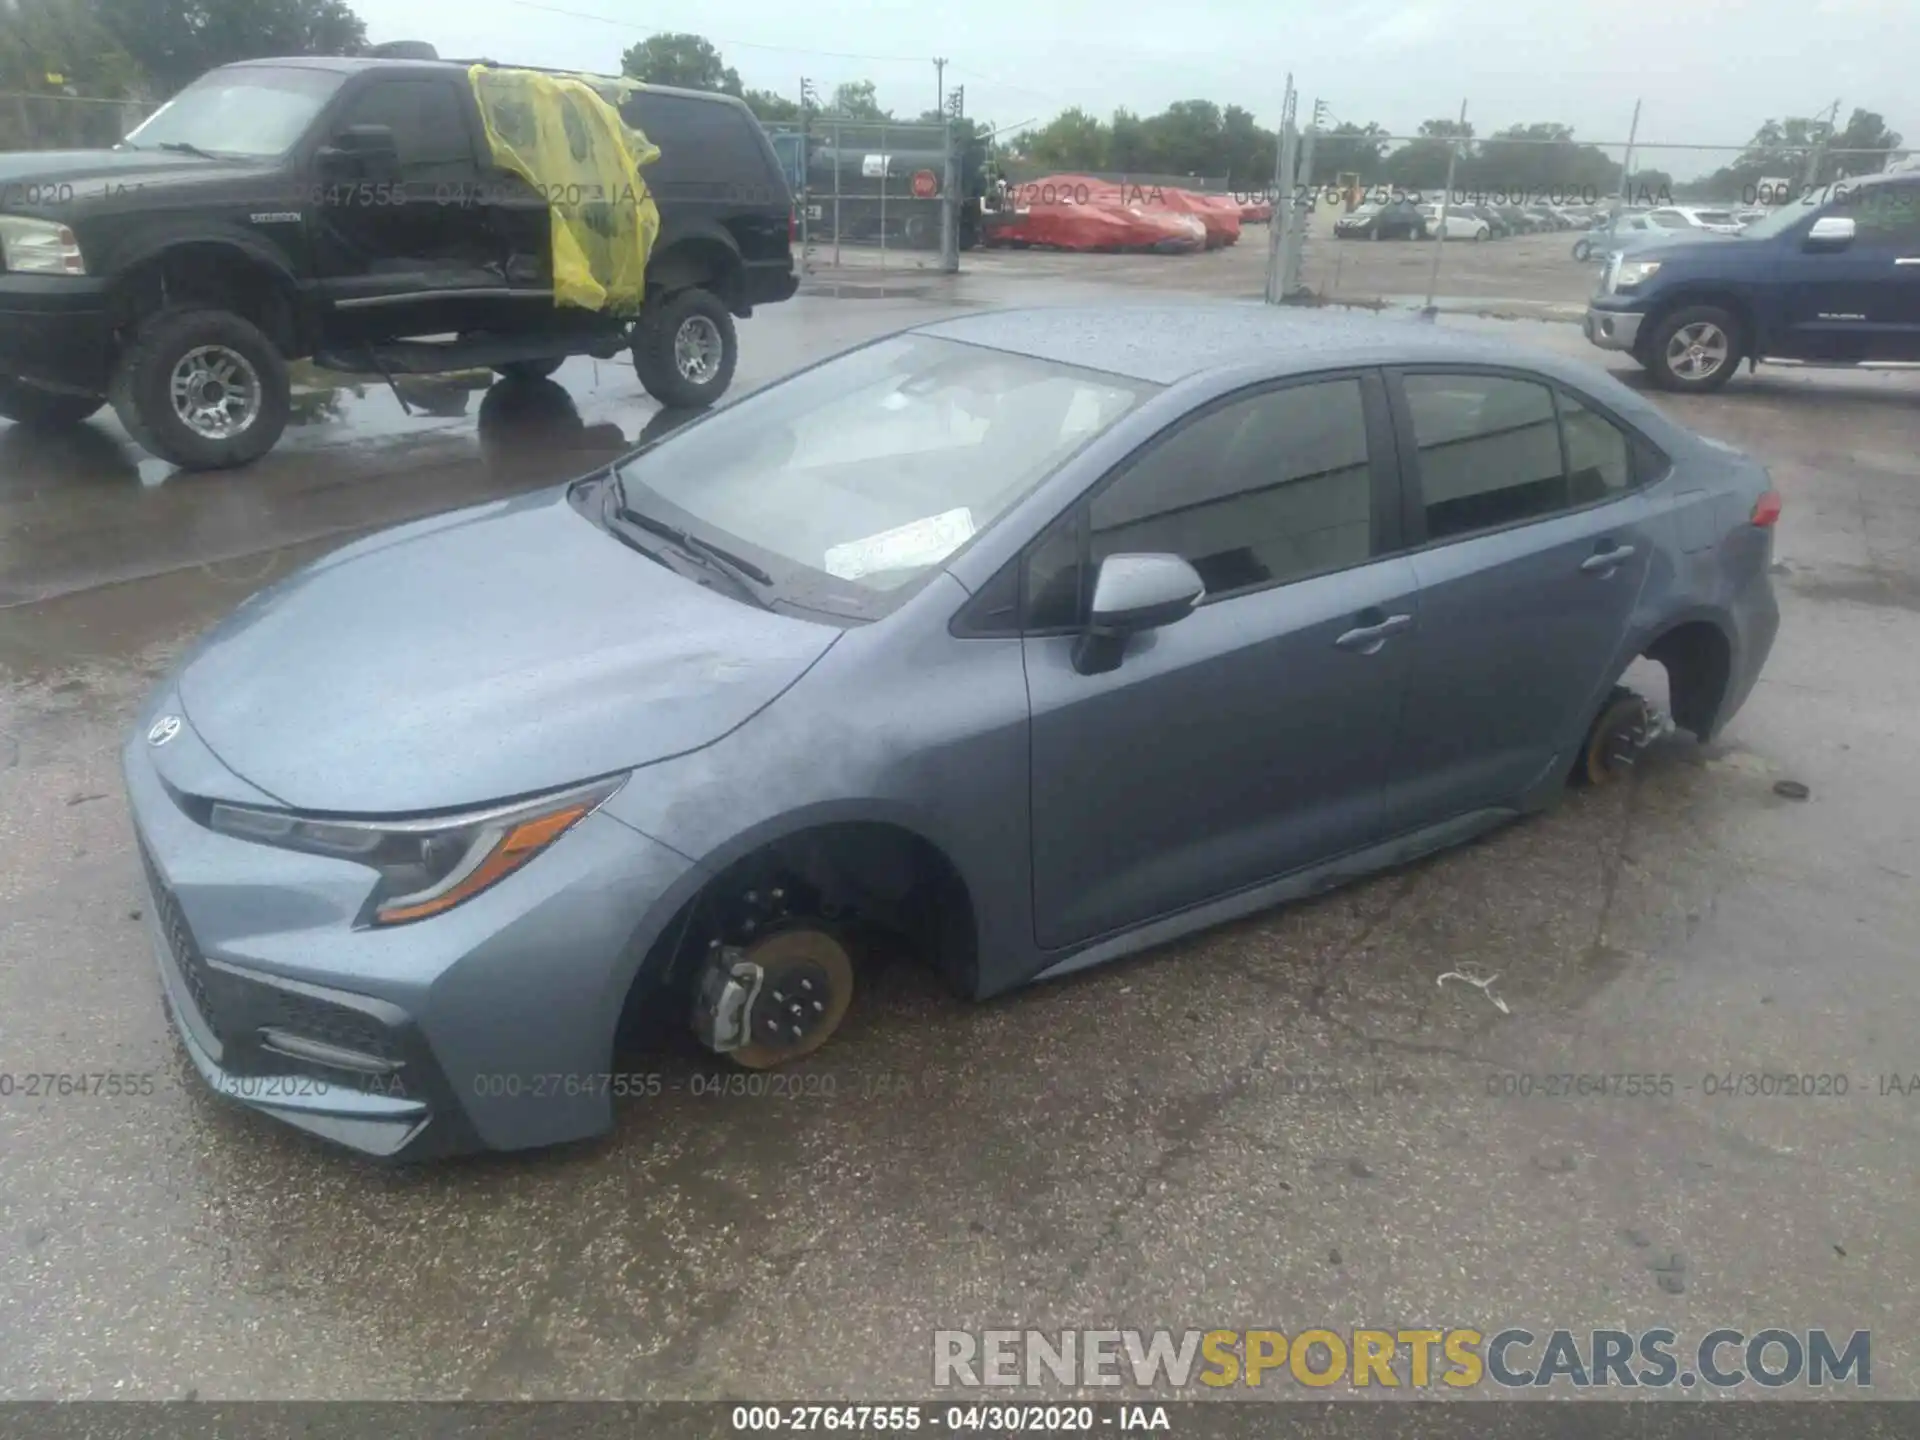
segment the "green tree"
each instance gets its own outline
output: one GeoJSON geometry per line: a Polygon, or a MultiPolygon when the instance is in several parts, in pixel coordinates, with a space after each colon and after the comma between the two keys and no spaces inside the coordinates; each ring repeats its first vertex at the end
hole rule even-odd
{"type": "Polygon", "coordinates": [[[756,89],[747,89],[743,98],[756,117],[763,122],[797,122],[801,117],[801,107],[798,102],[790,100],[772,91],[756,89]]]}
{"type": "Polygon", "coordinates": [[[138,63],[101,24],[86,0],[0,0],[0,88],[23,93],[63,93],[114,98],[134,94],[142,78],[138,63]]]}
{"type": "Polygon", "coordinates": [[[660,32],[625,50],[621,58],[621,72],[645,83],[742,95],[742,84],[737,71],[725,64],[719,51],[706,38],[686,32],[660,32]]]}
{"type": "Polygon", "coordinates": [[[888,121],[894,118],[878,105],[874,81],[863,80],[855,82],[844,82],[836,86],[828,108],[831,113],[843,119],[874,122],[888,121]]]}
{"type": "Polygon", "coordinates": [[[1457,146],[1461,151],[1461,163],[1471,160],[1474,128],[1471,122],[1460,122],[1450,118],[1435,118],[1421,123],[1417,137],[1385,157],[1381,165],[1379,178],[1386,183],[1410,188],[1433,189],[1445,185],[1450,157],[1457,146]]]}
{"type": "Polygon", "coordinates": [[[1456,170],[1456,187],[1471,190],[1505,192],[1555,201],[1594,203],[1618,192],[1622,166],[1597,147],[1576,143],[1571,127],[1553,121],[1506,127],[1484,141],[1456,170]]]}
{"type": "Polygon", "coordinates": [[[1107,125],[1083,109],[1075,107],[1062,112],[1042,128],[1023,137],[1022,153],[1035,162],[1049,168],[1067,171],[1098,171],[1106,166],[1110,138],[1107,125]]]}
{"type": "Polygon", "coordinates": [[[135,60],[158,93],[167,96],[215,66],[252,58],[356,53],[366,46],[364,22],[340,0],[90,0],[90,8],[104,30],[135,60]]]}
{"type": "Polygon", "coordinates": [[[1824,157],[1817,180],[1825,184],[1842,177],[1877,173],[1884,169],[1892,153],[1901,145],[1902,137],[1888,128],[1881,114],[1856,107],[1845,127],[1831,137],[1828,148],[1831,152],[1824,157]]]}
{"type": "Polygon", "coordinates": [[[1332,183],[1343,173],[1357,174],[1365,182],[1379,174],[1382,154],[1387,144],[1386,133],[1380,125],[1370,122],[1364,125],[1342,122],[1315,136],[1312,181],[1316,184],[1332,183]]]}

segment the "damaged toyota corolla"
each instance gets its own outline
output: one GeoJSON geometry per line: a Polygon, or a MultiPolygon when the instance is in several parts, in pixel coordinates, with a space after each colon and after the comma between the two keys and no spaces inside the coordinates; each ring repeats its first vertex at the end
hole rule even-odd
{"type": "Polygon", "coordinates": [[[872,936],[903,938],[961,994],[977,998],[1102,962],[1460,841],[1609,775],[1649,733],[1649,710],[1617,683],[1638,655],[1666,666],[1674,723],[1707,738],[1748,698],[1778,627],[1768,565],[1779,498],[1760,464],[1683,430],[1609,377],[1576,364],[1424,325],[1224,306],[1009,312],[946,320],[876,341],[761,390],[566,486],[421,521],[353,543],[250,599],[192,649],[143,711],[123,753],[164,996],[191,1060],[214,1089],[361,1152],[404,1157],[551,1144],[607,1129],[622,1018],[669,1015],[742,1067],[771,1067],[814,1052],[845,1016],[872,936]]]}

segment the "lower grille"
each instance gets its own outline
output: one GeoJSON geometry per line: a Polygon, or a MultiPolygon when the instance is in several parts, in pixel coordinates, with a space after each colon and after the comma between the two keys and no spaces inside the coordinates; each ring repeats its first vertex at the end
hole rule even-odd
{"type": "Polygon", "coordinates": [[[376,1020],[347,1008],[288,991],[276,990],[262,993],[258,1019],[259,1028],[276,1028],[341,1049],[355,1051],[399,1064],[401,1059],[390,1031],[376,1020]]]}
{"type": "Polygon", "coordinates": [[[214,1037],[224,1045],[228,1038],[222,1029],[218,1012],[212,1000],[206,963],[194,939],[177,899],[158,871],[143,842],[139,848],[159,922],[170,951],[200,1018],[214,1037]]]}

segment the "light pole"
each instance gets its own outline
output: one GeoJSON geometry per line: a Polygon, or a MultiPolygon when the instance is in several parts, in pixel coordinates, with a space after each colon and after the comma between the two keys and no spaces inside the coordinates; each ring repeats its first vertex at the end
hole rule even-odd
{"type": "Polygon", "coordinates": [[[946,57],[934,57],[932,63],[936,66],[937,86],[937,95],[936,112],[944,111],[946,104],[946,93],[944,87],[944,67],[948,63],[946,57]]]}

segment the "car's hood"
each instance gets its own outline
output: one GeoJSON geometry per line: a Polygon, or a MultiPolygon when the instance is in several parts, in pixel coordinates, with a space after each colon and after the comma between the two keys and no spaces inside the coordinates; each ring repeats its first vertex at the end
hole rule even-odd
{"type": "Polygon", "coordinates": [[[226,766],[295,810],[402,815],[519,796],[666,758],[713,742],[770,703],[825,651],[841,631],[764,611],[681,577],[619,542],[577,513],[562,492],[545,492],[404,527],[348,546],[249,601],[206,637],[180,670],[179,695],[187,721],[226,766]]]}
{"type": "Polygon", "coordinates": [[[207,182],[259,174],[260,162],[203,158],[183,153],[152,150],[91,150],[0,152],[0,189],[8,192],[10,205],[16,192],[27,200],[43,195],[46,203],[84,196],[122,184],[144,187],[207,182]]]}
{"type": "Polygon", "coordinates": [[[1710,231],[1699,231],[1676,237],[1669,234],[1640,238],[1631,232],[1617,237],[1607,237],[1595,242],[1604,249],[1633,255],[1635,259],[1666,258],[1671,255],[1697,250],[1703,246],[1729,242],[1752,243],[1741,235],[1710,231]]]}

